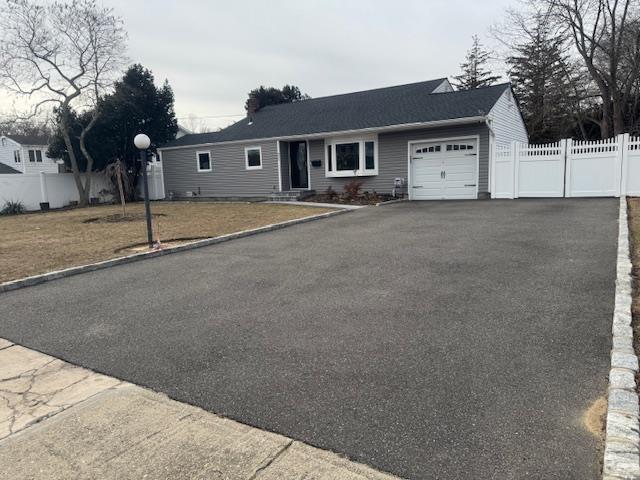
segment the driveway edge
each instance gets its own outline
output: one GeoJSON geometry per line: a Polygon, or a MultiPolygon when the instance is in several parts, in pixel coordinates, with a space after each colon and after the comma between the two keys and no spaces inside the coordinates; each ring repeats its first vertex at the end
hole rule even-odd
{"type": "Polygon", "coordinates": [[[47,282],[53,280],[76,275],[87,272],[104,269],[147,259],[180,252],[199,248],[236,239],[276,230],[299,224],[322,219],[350,212],[350,210],[342,209],[315,215],[308,216],[256,228],[191,242],[151,252],[143,252],[89,264],[41,274],[7,282],[0,284],[0,293],[19,289],[47,282]]]}
{"type": "Polygon", "coordinates": [[[608,403],[606,423],[606,435],[603,468],[603,480],[626,479],[640,479],[640,443],[639,404],[635,376],[638,371],[638,359],[633,348],[633,330],[631,325],[632,285],[628,219],[626,197],[620,197],[616,287],[615,292],[615,306],[613,318],[612,333],[611,367],[609,377],[608,403]]]}

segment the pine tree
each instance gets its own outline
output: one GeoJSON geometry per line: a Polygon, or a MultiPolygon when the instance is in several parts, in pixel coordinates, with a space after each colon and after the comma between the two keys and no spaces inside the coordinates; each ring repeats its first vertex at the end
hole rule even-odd
{"type": "Polygon", "coordinates": [[[489,86],[499,80],[500,76],[496,75],[492,75],[491,71],[486,67],[491,55],[490,51],[485,50],[479,39],[478,35],[474,35],[472,47],[468,51],[466,57],[466,61],[460,65],[462,72],[459,76],[454,76],[452,84],[459,90],[466,90],[489,86]]]}
{"type": "Polygon", "coordinates": [[[509,67],[509,75],[515,94],[519,101],[532,142],[550,142],[566,136],[573,127],[574,121],[571,112],[575,110],[572,103],[575,93],[571,86],[572,68],[565,53],[565,40],[561,35],[551,32],[544,15],[539,15],[534,20],[525,40],[513,46],[511,54],[506,60],[509,67]]]}

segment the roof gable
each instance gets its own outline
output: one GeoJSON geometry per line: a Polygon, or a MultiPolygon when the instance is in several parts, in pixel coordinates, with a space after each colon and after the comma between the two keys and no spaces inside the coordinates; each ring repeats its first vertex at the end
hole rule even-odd
{"type": "Polygon", "coordinates": [[[23,146],[47,146],[49,142],[49,138],[45,136],[39,135],[4,135],[8,138],[23,146]]]}
{"type": "Polygon", "coordinates": [[[0,163],[0,174],[20,174],[21,172],[15,169],[14,168],[3,163],[0,163]]]}
{"type": "Polygon", "coordinates": [[[289,137],[396,126],[417,123],[424,123],[481,116],[486,116],[509,84],[505,84],[465,91],[447,91],[440,93],[432,93],[447,79],[436,79],[431,81],[299,101],[294,103],[266,106],[254,114],[251,118],[247,117],[219,132],[191,135],[187,135],[171,142],[164,147],[175,147],[220,142],[289,137]]]}

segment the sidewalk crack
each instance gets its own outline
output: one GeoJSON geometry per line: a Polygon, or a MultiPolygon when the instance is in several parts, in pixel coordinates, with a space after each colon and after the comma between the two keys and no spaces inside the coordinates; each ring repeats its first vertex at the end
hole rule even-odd
{"type": "Polygon", "coordinates": [[[291,440],[281,448],[272,456],[266,459],[265,463],[257,468],[251,476],[246,480],[255,480],[262,471],[266,470],[270,466],[290,448],[294,442],[294,440],[291,440]]]}

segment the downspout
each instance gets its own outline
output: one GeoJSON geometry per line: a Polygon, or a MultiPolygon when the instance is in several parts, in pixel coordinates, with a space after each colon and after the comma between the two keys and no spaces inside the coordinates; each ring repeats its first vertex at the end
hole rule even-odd
{"type": "Polygon", "coordinates": [[[488,185],[490,198],[492,198],[493,192],[495,190],[493,185],[495,152],[495,132],[492,126],[492,119],[488,115],[485,119],[485,123],[489,131],[489,151],[488,174],[488,185]]]}

